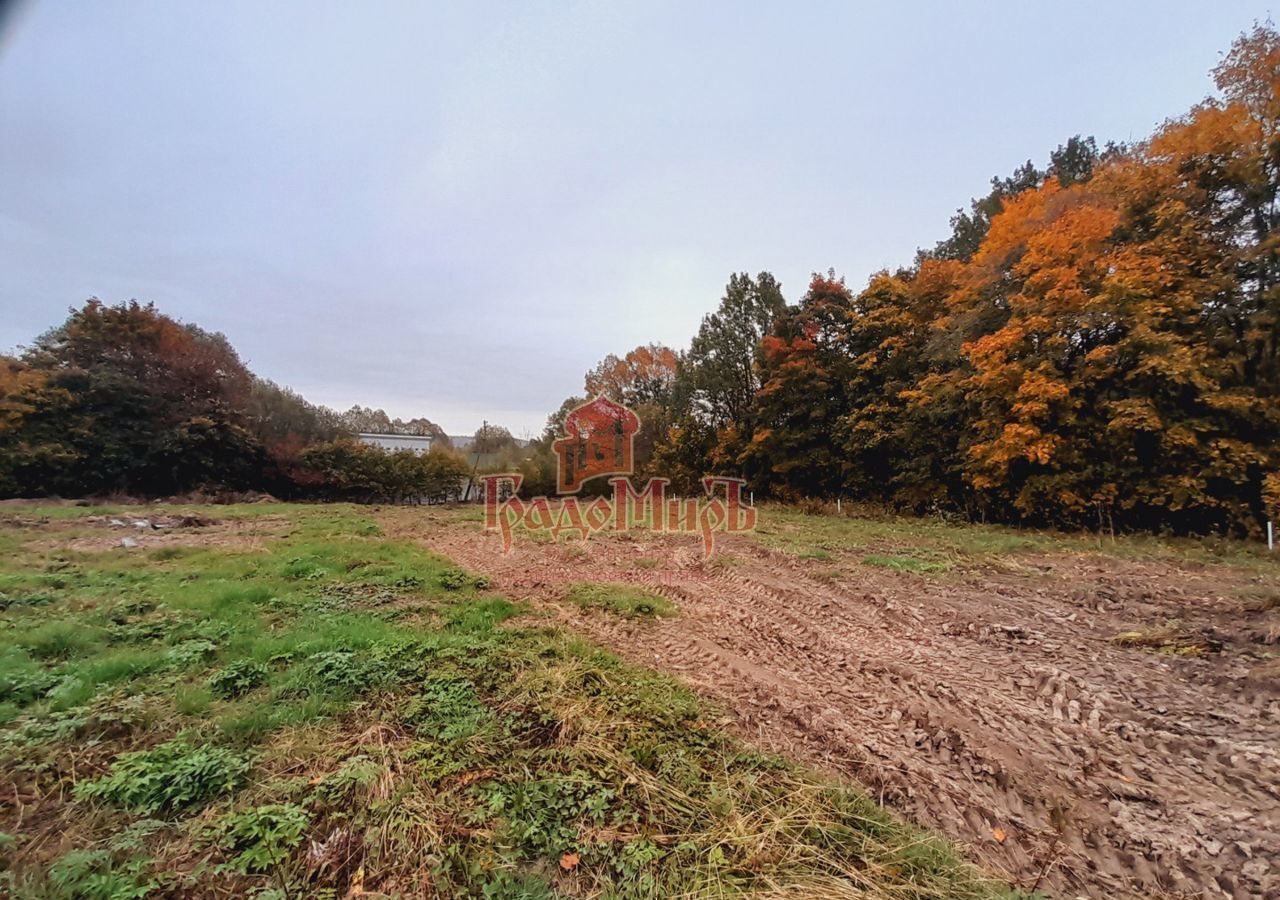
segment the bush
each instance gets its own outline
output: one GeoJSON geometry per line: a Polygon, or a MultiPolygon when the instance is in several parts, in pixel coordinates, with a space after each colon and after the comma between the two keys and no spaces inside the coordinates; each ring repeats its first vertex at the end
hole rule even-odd
{"type": "Polygon", "coordinates": [[[240,756],[228,750],[207,745],[193,747],[179,740],[167,742],[147,751],[125,753],[118,757],[109,774],[95,781],[76,785],[76,799],[99,800],[146,815],[180,810],[234,790],[242,783],[250,765],[240,756]]]}

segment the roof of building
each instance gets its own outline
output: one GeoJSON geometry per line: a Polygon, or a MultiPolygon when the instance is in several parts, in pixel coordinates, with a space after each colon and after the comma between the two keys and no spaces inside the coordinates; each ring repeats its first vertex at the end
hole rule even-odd
{"type": "Polygon", "coordinates": [[[435,440],[435,435],[421,435],[386,433],[374,433],[358,432],[357,436],[363,438],[382,438],[397,439],[415,441],[431,441],[435,440]]]}

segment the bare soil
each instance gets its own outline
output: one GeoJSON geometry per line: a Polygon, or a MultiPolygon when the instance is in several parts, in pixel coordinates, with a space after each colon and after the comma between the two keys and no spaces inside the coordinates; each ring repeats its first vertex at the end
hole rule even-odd
{"type": "Polygon", "coordinates": [[[1002,560],[998,568],[926,577],[865,564],[849,553],[827,560],[800,560],[739,535],[720,539],[716,558],[704,563],[697,538],[612,536],[580,543],[521,540],[503,557],[496,537],[457,517],[425,513],[387,516],[386,532],[411,537],[492,580],[495,589],[535,604],[636,662],[667,670],[723,704],[740,732],[758,744],[856,778],[889,805],[962,843],[976,859],[1020,885],[1060,896],[1183,896],[1272,897],[1280,895],[1280,620],[1272,583],[1243,568],[1181,561],[1131,561],[1087,553],[1026,554],[1002,560]],[[677,618],[647,622],[579,608],[563,601],[569,584],[582,581],[630,583],[666,597],[681,609],[677,618]],[[1153,632],[1151,642],[1114,640],[1118,634],[1153,632]]]}
{"type": "Polygon", "coordinates": [[[198,514],[148,514],[97,515],[80,518],[52,519],[45,517],[0,516],[0,526],[36,529],[45,537],[31,545],[48,549],[88,552],[118,551],[124,553],[163,548],[194,547],[241,547],[263,550],[269,540],[291,527],[285,516],[264,515],[221,520],[198,514]]]}

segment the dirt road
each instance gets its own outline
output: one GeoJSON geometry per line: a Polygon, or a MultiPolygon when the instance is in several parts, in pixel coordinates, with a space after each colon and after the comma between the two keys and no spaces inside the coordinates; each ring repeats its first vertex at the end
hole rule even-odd
{"type": "Polygon", "coordinates": [[[672,537],[640,541],[611,537],[580,544],[520,541],[507,557],[474,523],[446,517],[397,520],[388,530],[413,537],[471,569],[489,575],[498,590],[545,607],[630,659],[674,673],[724,705],[744,734],[759,744],[856,777],[898,810],[968,846],[975,857],[1029,888],[1035,884],[1054,896],[1170,895],[1249,897],[1280,896],[1280,660],[1275,654],[1277,610],[1249,609],[1249,574],[1225,567],[1173,562],[1130,562],[1089,554],[1026,555],[1000,570],[928,577],[865,565],[855,555],[819,562],[798,560],[738,535],[720,542],[721,559],[704,564],[694,538],[672,537]],[[565,604],[566,586],[579,581],[623,582],[645,587],[677,603],[680,617],[656,622],[635,622],[565,604]],[[1176,619],[1202,652],[1185,656],[1116,644],[1117,632],[1176,619]]]}

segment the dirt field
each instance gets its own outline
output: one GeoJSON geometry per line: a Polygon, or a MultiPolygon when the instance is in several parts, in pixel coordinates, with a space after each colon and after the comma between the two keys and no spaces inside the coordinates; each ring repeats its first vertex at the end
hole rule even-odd
{"type": "Polygon", "coordinates": [[[1060,896],[1278,896],[1280,889],[1280,621],[1276,567],[1165,559],[1131,560],[1101,553],[1022,550],[990,564],[923,574],[868,564],[861,552],[828,549],[809,559],[763,546],[757,536],[722,539],[716,559],[704,564],[696,538],[627,539],[626,535],[573,544],[523,539],[506,558],[470,515],[388,511],[387,533],[412,536],[462,565],[491,577],[496,589],[546,608],[631,659],[675,673],[731,711],[741,732],[760,744],[855,777],[917,821],[940,829],[1020,885],[1060,896]],[[569,585],[582,580],[640,585],[678,604],[680,617],[639,624],[564,602],[569,585]]]}

